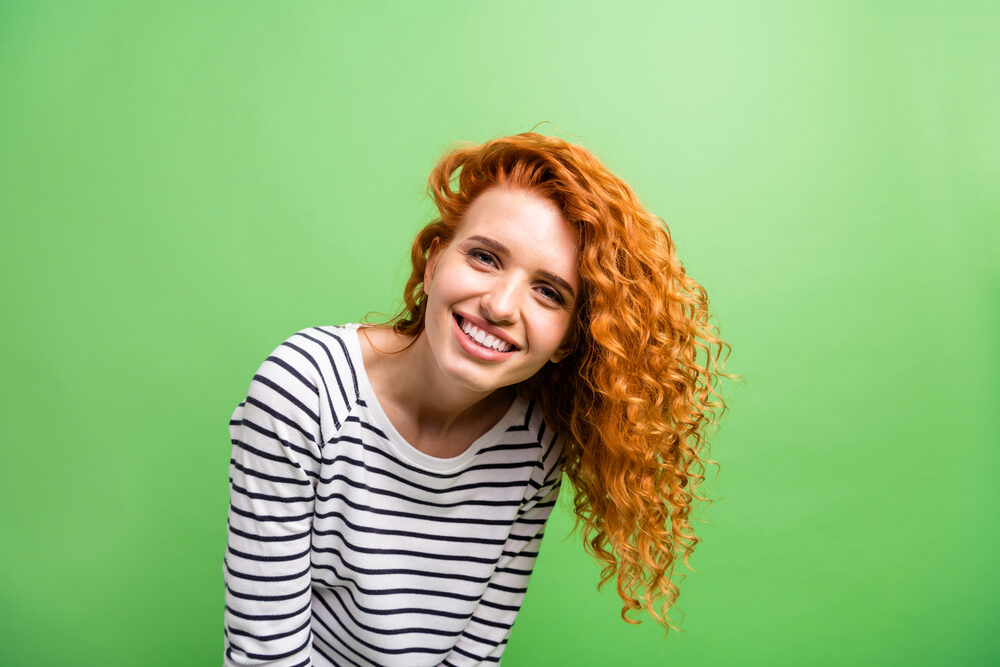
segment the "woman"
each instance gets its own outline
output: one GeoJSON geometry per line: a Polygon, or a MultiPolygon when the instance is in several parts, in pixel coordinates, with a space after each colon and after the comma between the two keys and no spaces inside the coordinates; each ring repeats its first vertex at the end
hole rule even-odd
{"type": "Polygon", "coordinates": [[[552,137],[526,133],[454,150],[443,157],[430,176],[429,189],[441,215],[415,238],[403,312],[384,326],[349,325],[306,328],[287,339],[263,362],[229,423],[233,447],[226,578],[226,664],[321,665],[472,665],[499,661],[526,588],[564,471],[572,483],[587,550],[605,563],[602,584],[615,575],[625,611],[644,608],[670,629],[666,613],[678,595],[672,579],[676,556],[689,556],[698,541],[687,519],[696,486],[703,478],[703,426],[714,422],[712,410],[725,407],[715,390],[723,344],[709,323],[705,291],[684,273],[665,226],[642,208],[630,188],[584,149],[552,137]]]}

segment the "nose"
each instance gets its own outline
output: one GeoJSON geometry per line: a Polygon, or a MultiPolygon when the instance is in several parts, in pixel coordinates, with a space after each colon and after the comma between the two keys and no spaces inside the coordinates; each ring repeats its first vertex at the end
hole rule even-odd
{"type": "Polygon", "coordinates": [[[498,324],[510,324],[516,322],[519,318],[520,287],[514,280],[496,280],[489,290],[484,293],[480,300],[480,309],[482,317],[490,322],[498,324]]]}

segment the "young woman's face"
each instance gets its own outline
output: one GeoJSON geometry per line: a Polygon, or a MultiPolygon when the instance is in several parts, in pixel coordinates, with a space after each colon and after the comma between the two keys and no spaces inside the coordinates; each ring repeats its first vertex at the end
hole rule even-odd
{"type": "Polygon", "coordinates": [[[475,390],[486,392],[523,381],[536,373],[549,361],[557,362],[570,351],[566,346],[575,316],[580,284],[578,269],[578,243],[573,231],[554,203],[523,190],[495,186],[483,192],[470,204],[455,237],[446,247],[436,242],[430,248],[424,284],[427,296],[425,328],[435,360],[445,374],[475,390]]]}

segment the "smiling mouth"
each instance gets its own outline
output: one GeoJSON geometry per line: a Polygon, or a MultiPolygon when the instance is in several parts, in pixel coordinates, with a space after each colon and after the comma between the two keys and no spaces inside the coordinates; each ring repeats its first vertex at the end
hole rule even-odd
{"type": "Polygon", "coordinates": [[[513,351],[517,349],[515,346],[482,330],[466,320],[456,313],[454,316],[460,328],[466,336],[471,341],[484,348],[498,352],[504,353],[513,351]]]}

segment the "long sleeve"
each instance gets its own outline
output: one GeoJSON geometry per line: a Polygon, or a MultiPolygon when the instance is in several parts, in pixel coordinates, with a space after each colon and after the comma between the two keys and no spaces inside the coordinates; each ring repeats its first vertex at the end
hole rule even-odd
{"type": "Polygon", "coordinates": [[[545,465],[539,467],[540,481],[535,479],[529,487],[534,493],[523,504],[504,547],[503,554],[492,576],[485,593],[456,644],[441,664],[447,667],[463,667],[488,663],[499,663],[515,619],[520,609],[542,541],[546,522],[556,502],[560,488],[562,468],[559,462],[560,448],[550,447],[544,458],[545,465]]]}
{"type": "Polygon", "coordinates": [[[295,334],[275,349],[260,366],[250,383],[246,399],[235,409],[230,424],[232,449],[226,555],[224,559],[225,603],[225,642],[224,665],[267,665],[273,667],[302,667],[309,664],[312,647],[310,554],[315,488],[322,460],[321,408],[326,394],[316,363],[304,348],[295,334]]]}

